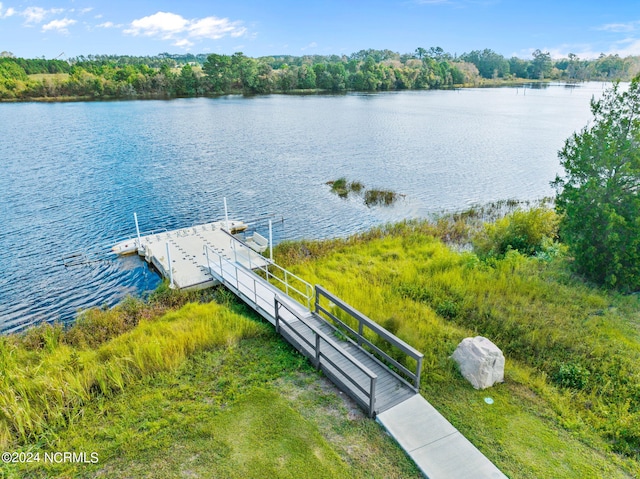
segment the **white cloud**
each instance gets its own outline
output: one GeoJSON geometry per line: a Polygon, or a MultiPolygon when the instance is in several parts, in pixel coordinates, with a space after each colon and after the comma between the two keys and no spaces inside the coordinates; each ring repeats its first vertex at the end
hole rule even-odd
{"type": "Polygon", "coordinates": [[[134,20],[131,24],[131,27],[123,32],[135,36],[139,35],[148,36],[159,36],[165,39],[170,39],[171,36],[185,31],[189,25],[189,21],[185,19],[181,16],[176,14],[165,12],[159,12],[153,15],[134,20]]]}
{"type": "Polygon", "coordinates": [[[318,46],[316,42],[311,42],[306,46],[301,48],[302,51],[312,48],[316,48],[318,46]]]}
{"type": "Polygon", "coordinates": [[[175,42],[174,45],[175,46],[182,48],[188,48],[194,45],[194,43],[186,39],[180,39],[175,42]]]}
{"type": "Polygon", "coordinates": [[[52,31],[56,31],[57,33],[64,34],[69,34],[67,27],[68,27],[78,22],[73,19],[64,18],[60,20],[54,20],[42,26],[42,32],[52,31]]]}
{"type": "Polygon", "coordinates": [[[36,23],[42,23],[47,16],[56,14],[60,13],[64,11],[63,9],[45,9],[41,7],[28,7],[21,12],[16,12],[21,16],[25,17],[25,23],[29,24],[36,23]]]}
{"type": "Polygon", "coordinates": [[[0,18],[5,18],[11,16],[15,13],[15,10],[12,8],[11,7],[7,9],[7,11],[3,13],[3,5],[0,1],[0,18]]]}
{"type": "Polygon", "coordinates": [[[225,18],[219,18],[211,16],[190,22],[189,31],[189,35],[196,38],[219,39],[227,35],[237,38],[245,34],[247,30],[246,28],[241,26],[239,22],[232,22],[225,18]]]}
{"type": "MultiPolygon", "coordinates": [[[[568,58],[569,53],[574,53],[579,59],[590,60],[597,59],[601,54],[608,55],[618,55],[623,58],[629,56],[636,56],[640,55],[640,38],[629,37],[612,43],[601,48],[592,44],[566,44],[558,45],[552,48],[544,48],[540,51],[549,52],[553,59],[568,58]]],[[[530,59],[534,49],[527,49],[513,55],[526,59],[530,59]]]]}
{"type": "Polygon", "coordinates": [[[615,53],[622,57],[632,56],[636,56],[640,55],[640,39],[636,38],[628,38],[617,42],[617,47],[614,47],[615,53]]]}
{"type": "Polygon", "coordinates": [[[247,29],[238,21],[231,21],[227,18],[220,18],[212,16],[198,19],[186,19],[180,15],[168,12],[157,12],[155,14],[134,20],[124,33],[129,35],[138,36],[156,37],[165,40],[173,40],[175,46],[186,48],[193,46],[195,41],[205,39],[216,40],[228,36],[236,38],[243,36],[247,33],[247,29]]]}
{"type": "Polygon", "coordinates": [[[96,25],[96,28],[122,28],[123,25],[119,24],[114,24],[113,22],[109,21],[96,25]]]}
{"type": "Polygon", "coordinates": [[[596,26],[596,30],[607,31],[618,33],[627,33],[635,31],[640,28],[640,21],[630,21],[632,22],[620,23],[615,23],[607,24],[597,27],[596,26]]]}

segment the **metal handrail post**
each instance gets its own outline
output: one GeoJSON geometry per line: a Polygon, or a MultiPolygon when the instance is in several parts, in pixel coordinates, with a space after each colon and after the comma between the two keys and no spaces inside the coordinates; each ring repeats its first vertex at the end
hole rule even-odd
{"type": "Polygon", "coordinates": [[[257,308],[258,305],[257,298],[257,287],[256,280],[257,279],[253,278],[254,288],[254,302],[257,308]]]}
{"type": "Polygon", "coordinates": [[[273,261],[273,242],[272,225],[272,221],[273,220],[269,219],[269,244],[270,256],[270,260],[273,261]]]}
{"type": "Polygon", "coordinates": [[[137,214],[138,213],[134,212],[134,218],[136,229],[138,244],[138,248],[141,248],[141,236],[138,221],[137,214]]]}
{"type": "Polygon", "coordinates": [[[375,395],[376,383],[377,377],[372,377],[370,381],[370,398],[369,413],[369,417],[373,417],[375,413],[375,395]]]}
{"type": "Polygon", "coordinates": [[[229,233],[229,223],[228,214],[227,201],[225,196],[223,199],[224,205],[225,215],[225,219],[226,229],[229,233]]]}
{"type": "Polygon", "coordinates": [[[417,372],[414,384],[416,389],[419,389],[421,374],[423,359],[423,357],[419,357],[418,360],[417,368],[417,372]]]}
{"type": "Polygon", "coordinates": [[[168,266],[168,270],[170,281],[170,288],[174,287],[173,275],[172,270],[172,264],[170,252],[170,245],[168,241],[166,243],[166,247],[168,266]]]}
{"type": "Polygon", "coordinates": [[[315,335],[315,352],[316,368],[320,370],[320,335],[316,334],[315,335]]]}
{"type": "Polygon", "coordinates": [[[285,282],[284,280],[285,284],[286,294],[289,295],[289,289],[288,276],[288,272],[286,269],[284,270],[285,282]]]}

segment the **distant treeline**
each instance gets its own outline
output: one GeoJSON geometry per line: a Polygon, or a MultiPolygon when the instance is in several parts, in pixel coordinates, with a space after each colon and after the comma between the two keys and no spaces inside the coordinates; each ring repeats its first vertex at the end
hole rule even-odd
{"type": "Polygon", "coordinates": [[[546,79],[572,81],[605,80],[627,80],[640,71],[640,57],[622,58],[616,55],[602,55],[596,60],[583,60],[572,54],[565,59],[553,60],[548,52],[535,51],[530,60],[514,57],[509,59],[489,49],[473,51],[455,57],[438,47],[428,49],[418,48],[412,53],[402,54],[388,50],[363,50],[348,56],[331,55],[281,56],[250,58],[241,53],[230,55],[173,55],[165,53],[152,57],[101,55],[82,56],[65,60],[28,59],[16,58],[9,52],[0,53],[0,99],[15,100],[71,98],[184,97],[231,93],[262,94],[277,92],[315,91],[374,91],[445,88],[454,86],[479,85],[493,82],[546,79]]]}

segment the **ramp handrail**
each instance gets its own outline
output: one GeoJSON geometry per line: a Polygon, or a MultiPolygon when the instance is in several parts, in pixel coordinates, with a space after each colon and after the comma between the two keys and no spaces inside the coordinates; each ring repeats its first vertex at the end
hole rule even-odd
{"type": "Polygon", "coordinates": [[[314,289],[312,285],[303,279],[253,250],[250,246],[224,229],[220,230],[229,236],[232,242],[235,242],[233,249],[235,256],[235,261],[238,262],[238,247],[242,248],[242,252],[246,252],[246,256],[250,270],[258,270],[264,273],[267,280],[274,280],[280,285],[282,290],[290,297],[292,291],[297,297],[293,297],[309,309],[312,308],[314,293],[314,289]],[[273,270],[278,271],[284,276],[282,278],[274,274],[273,270]]]}
{"type": "Polygon", "coordinates": [[[288,328],[287,334],[294,333],[298,340],[302,340],[313,352],[311,359],[317,369],[322,369],[325,373],[333,375],[335,381],[342,384],[348,394],[367,408],[369,416],[373,418],[375,411],[375,391],[377,375],[337,344],[327,335],[308,322],[276,295],[274,304],[275,310],[276,331],[282,335],[282,324],[286,324],[288,328]],[[364,373],[369,379],[369,387],[368,391],[361,385],[347,372],[329,357],[322,349],[323,343],[330,347],[349,363],[364,373]],[[301,333],[294,328],[289,326],[280,316],[280,308],[284,308],[313,332],[315,341],[310,341],[301,333]],[[368,401],[364,401],[356,395],[351,393],[352,388],[327,370],[325,363],[327,363],[344,377],[366,397],[368,401]]]}
{"type": "Polygon", "coordinates": [[[399,379],[408,384],[417,391],[419,387],[423,358],[423,354],[412,347],[372,320],[320,286],[316,284],[315,310],[316,314],[324,313],[337,326],[351,334],[360,347],[366,346],[366,351],[388,366],[390,365],[409,379],[411,384],[405,378],[394,373],[399,379]],[[380,337],[416,361],[416,370],[412,371],[394,359],[375,345],[364,336],[364,326],[380,337]],[[358,322],[358,330],[356,331],[321,304],[321,297],[327,298],[332,305],[343,311],[358,322]]]}
{"type": "Polygon", "coordinates": [[[230,286],[236,289],[237,293],[241,294],[248,300],[253,302],[253,306],[256,311],[266,311],[269,316],[273,315],[273,311],[267,311],[264,307],[260,306],[259,299],[265,305],[273,306],[274,293],[266,297],[258,292],[260,288],[257,287],[257,283],[264,280],[245,267],[238,263],[230,260],[208,246],[204,245],[207,267],[210,273],[222,280],[223,284],[230,286]],[[217,258],[219,273],[213,271],[210,254],[217,258]],[[226,271],[223,265],[228,265],[233,270],[233,275],[225,275],[226,271]],[[250,282],[243,281],[238,273],[239,269],[244,272],[244,278],[250,278],[250,282]],[[252,293],[251,297],[246,293],[252,293]],[[245,288],[243,292],[241,286],[245,288]]]}

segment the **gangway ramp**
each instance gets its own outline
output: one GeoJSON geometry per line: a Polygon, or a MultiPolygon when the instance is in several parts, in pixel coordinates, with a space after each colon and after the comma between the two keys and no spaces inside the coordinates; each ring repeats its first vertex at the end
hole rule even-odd
{"type": "MultiPolygon", "coordinates": [[[[280,334],[346,393],[352,397],[371,417],[416,394],[419,380],[422,354],[410,348],[416,359],[416,370],[411,377],[413,384],[392,370],[379,358],[375,357],[374,352],[385,354],[380,350],[366,351],[360,343],[369,342],[364,336],[364,323],[360,329],[360,336],[356,335],[355,340],[349,338],[343,330],[320,315],[327,309],[320,306],[320,301],[314,302],[314,298],[327,297],[336,305],[347,305],[320,287],[314,288],[302,279],[271,262],[267,266],[251,269],[224,256],[205,246],[206,267],[207,271],[274,326],[280,334]],[[279,289],[272,282],[279,284],[279,289]]],[[[395,337],[398,343],[405,344],[395,337]]]]}
{"type": "Polygon", "coordinates": [[[256,267],[252,256],[258,254],[246,247],[243,264],[205,245],[204,249],[205,263],[203,267],[216,281],[224,285],[275,327],[280,334],[329,378],[339,388],[355,400],[370,417],[374,417],[390,434],[429,479],[506,479],[505,475],[442,416],[418,392],[423,355],[320,286],[313,286],[267,259],[265,266],[256,267]],[[381,338],[402,351],[409,358],[402,364],[390,357],[375,344],[376,338],[381,338]]]}

